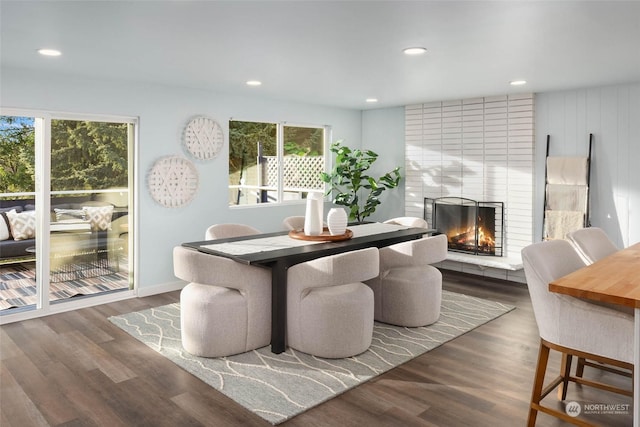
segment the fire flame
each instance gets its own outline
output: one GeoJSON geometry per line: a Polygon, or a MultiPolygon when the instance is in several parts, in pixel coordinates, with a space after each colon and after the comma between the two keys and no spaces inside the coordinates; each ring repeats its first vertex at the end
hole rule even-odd
{"type": "MultiPolygon", "coordinates": [[[[450,230],[448,234],[448,241],[460,245],[475,245],[475,227],[470,225],[466,230],[462,229],[450,230]]],[[[490,232],[486,232],[482,227],[478,227],[478,247],[488,247],[492,248],[495,247],[495,237],[490,232]]]]}

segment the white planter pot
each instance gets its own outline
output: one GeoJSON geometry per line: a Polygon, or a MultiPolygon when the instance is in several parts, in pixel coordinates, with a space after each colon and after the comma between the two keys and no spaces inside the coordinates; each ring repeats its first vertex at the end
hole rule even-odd
{"type": "Polygon", "coordinates": [[[329,210],[327,217],[327,224],[331,235],[341,235],[345,233],[347,225],[348,219],[346,212],[343,208],[333,208],[329,210]]]}

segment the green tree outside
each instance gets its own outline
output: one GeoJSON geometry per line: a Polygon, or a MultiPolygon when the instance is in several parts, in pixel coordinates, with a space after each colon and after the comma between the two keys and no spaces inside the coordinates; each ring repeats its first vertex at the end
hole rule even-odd
{"type": "Polygon", "coordinates": [[[116,188],[124,188],[128,187],[127,123],[114,123],[64,120],[52,120],[51,139],[51,191],[76,190],[90,190],[116,188]]]}
{"type": "Polygon", "coordinates": [[[35,192],[35,175],[34,171],[35,157],[35,132],[33,124],[33,119],[29,118],[8,116],[0,116],[0,193],[35,192]]]}
{"type": "MultiPolygon", "coordinates": [[[[262,142],[264,156],[277,156],[277,125],[272,123],[229,121],[229,174],[238,173],[242,167],[248,167],[256,165],[258,153],[257,148],[257,143],[262,142]]],[[[284,126],[284,155],[296,155],[300,156],[313,155],[322,155],[324,143],[324,128],[311,128],[284,126]]]]}
{"type": "Polygon", "coordinates": [[[263,146],[263,155],[275,156],[277,153],[277,125],[272,123],[229,121],[229,174],[239,173],[243,167],[255,166],[257,162],[258,151],[256,143],[261,142],[263,146]]]}
{"type": "MultiPolygon", "coordinates": [[[[123,123],[114,123],[68,120],[51,120],[51,191],[90,190],[117,188],[126,188],[128,184],[128,125],[123,123]]],[[[0,116],[0,193],[35,192],[35,131],[33,118],[6,116],[0,116]]]]}

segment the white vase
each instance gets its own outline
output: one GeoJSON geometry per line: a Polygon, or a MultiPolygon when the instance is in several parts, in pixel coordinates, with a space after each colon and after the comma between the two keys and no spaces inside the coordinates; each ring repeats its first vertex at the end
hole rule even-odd
{"type": "Polygon", "coordinates": [[[319,216],[319,210],[318,206],[320,202],[317,198],[307,198],[304,226],[304,235],[314,236],[322,234],[322,217],[319,216]]]}
{"type": "Polygon", "coordinates": [[[323,230],[324,206],[324,196],[322,192],[312,191],[308,193],[307,197],[318,201],[316,207],[318,211],[318,225],[320,228],[320,234],[323,230]]]}
{"type": "Polygon", "coordinates": [[[331,208],[328,213],[327,218],[327,222],[330,234],[333,235],[343,235],[346,230],[348,219],[346,212],[343,208],[331,208]]]}

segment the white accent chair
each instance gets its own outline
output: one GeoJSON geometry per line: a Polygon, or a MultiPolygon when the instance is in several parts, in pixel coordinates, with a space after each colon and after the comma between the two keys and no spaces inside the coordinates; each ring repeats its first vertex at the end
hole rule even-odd
{"type": "MultiPolygon", "coordinates": [[[[282,223],[284,229],[288,231],[295,230],[303,230],[304,226],[305,216],[289,216],[284,219],[282,223]]],[[[327,222],[323,221],[323,227],[327,227],[327,222]]]]}
{"type": "Polygon", "coordinates": [[[287,305],[287,342],[289,347],[315,356],[327,358],[342,358],[354,356],[367,350],[371,344],[374,320],[374,299],[372,290],[361,282],[377,275],[379,266],[378,248],[368,248],[320,258],[289,267],[288,274],[287,305]]]}
{"type": "MultiPolygon", "coordinates": [[[[185,286],[180,294],[181,314],[181,334],[182,344],[186,351],[194,355],[204,357],[221,357],[245,352],[268,345],[271,337],[271,273],[266,269],[242,264],[230,259],[202,253],[179,245],[173,252],[174,272],[175,276],[190,283],[185,286]]],[[[208,228],[206,239],[210,240],[214,236],[232,237],[260,233],[251,227],[234,224],[222,224],[208,228]]]]}
{"type": "Polygon", "coordinates": [[[284,229],[289,231],[294,230],[302,230],[304,226],[305,217],[303,216],[289,216],[284,219],[282,223],[284,229]]]}
{"type": "Polygon", "coordinates": [[[374,319],[383,323],[411,327],[425,326],[436,322],[440,316],[442,293],[442,273],[430,264],[438,263],[447,258],[447,236],[442,234],[380,248],[380,265],[379,274],[374,278],[365,282],[373,291],[375,300],[374,319]]]}
{"type": "Polygon", "coordinates": [[[411,227],[428,228],[428,222],[422,218],[416,217],[405,216],[403,217],[398,217],[389,219],[383,222],[386,223],[401,225],[411,227]]]}
{"type": "Polygon", "coordinates": [[[612,254],[619,250],[602,229],[595,227],[590,227],[573,231],[567,234],[567,240],[572,243],[579,254],[587,264],[591,264],[600,259],[612,254]]]}
{"type": "Polygon", "coordinates": [[[582,357],[619,368],[633,370],[633,342],[634,320],[632,315],[597,304],[593,304],[581,299],[550,292],[548,283],[586,266],[569,242],[565,240],[552,240],[530,245],[522,250],[524,269],[536,321],[541,339],[538,359],[528,419],[528,426],[535,426],[538,410],[574,424],[577,420],[561,411],[545,406],[541,403],[542,399],[558,386],[558,398],[563,401],[566,397],[568,382],[574,382],[626,395],[632,397],[632,391],[571,375],[571,361],[573,356],[582,357]],[[560,375],[544,388],[544,381],[550,350],[554,350],[562,353],[562,363],[560,375]]]}
{"type": "Polygon", "coordinates": [[[225,223],[221,224],[214,224],[207,229],[205,233],[205,240],[210,240],[246,236],[260,234],[261,232],[257,229],[248,225],[240,224],[225,223]]]}
{"type": "MultiPolygon", "coordinates": [[[[585,263],[591,264],[619,250],[602,229],[595,227],[589,227],[573,231],[567,234],[566,238],[574,247],[585,263]]],[[[631,374],[626,371],[622,371],[593,362],[580,357],[577,363],[576,376],[583,377],[584,367],[588,366],[613,372],[626,376],[631,374]]],[[[622,306],[611,306],[615,309],[632,313],[634,310],[627,310],[622,306]]]]}

